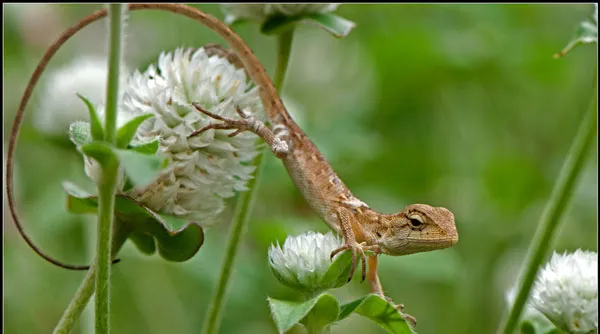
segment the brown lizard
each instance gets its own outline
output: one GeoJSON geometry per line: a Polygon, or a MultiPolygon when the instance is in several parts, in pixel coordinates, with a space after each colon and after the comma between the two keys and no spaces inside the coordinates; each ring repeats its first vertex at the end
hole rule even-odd
{"type": "Polygon", "coordinates": [[[344,250],[351,250],[352,258],[351,279],[357,265],[359,254],[362,261],[362,279],[369,278],[372,292],[384,296],[377,272],[377,254],[402,255],[446,248],[458,243],[458,234],[455,226],[453,214],[448,209],[422,204],[413,204],[394,214],[384,214],[376,212],[353,195],[310,139],[292,119],[282,102],[270,78],[259,61],[248,46],[235,32],[222,22],[208,14],[202,13],[201,21],[227,41],[251,78],[259,88],[261,99],[271,128],[238,108],[239,119],[230,118],[217,115],[205,109],[200,104],[193,104],[197,110],[219,121],[196,131],[192,136],[209,129],[236,130],[229,135],[233,136],[243,131],[250,131],[261,137],[269,146],[275,155],[281,159],[290,176],[309,204],[328,225],[344,237],[344,246],[332,252],[331,257],[344,250]],[[367,275],[365,250],[375,252],[369,258],[369,271],[367,275]]]}

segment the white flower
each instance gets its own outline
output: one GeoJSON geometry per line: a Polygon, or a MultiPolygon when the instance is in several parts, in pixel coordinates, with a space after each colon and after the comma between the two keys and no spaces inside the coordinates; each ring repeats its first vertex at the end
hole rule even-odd
{"type": "Polygon", "coordinates": [[[224,199],[231,197],[238,191],[247,190],[246,184],[256,167],[246,164],[257,155],[257,137],[249,132],[243,132],[234,137],[227,136],[233,131],[216,130],[212,129],[192,137],[187,137],[197,130],[216,122],[194,108],[192,103],[197,103],[213,113],[234,118],[240,117],[235,111],[236,105],[248,113],[260,118],[263,112],[257,88],[252,86],[243,69],[238,69],[224,58],[209,55],[201,48],[196,50],[188,49],[178,49],[172,53],[162,53],[159,57],[158,66],[151,65],[144,73],[136,72],[131,76],[124,97],[122,111],[133,115],[150,113],[156,116],[142,123],[136,134],[135,140],[146,142],[159,138],[159,150],[168,160],[168,165],[155,182],[143,189],[134,189],[129,194],[153,210],[195,221],[204,226],[209,226],[224,209],[224,199]]]}
{"type": "MultiPolygon", "coordinates": [[[[287,236],[282,248],[277,242],[277,245],[271,245],[268,252],[269,262],[272,269],[275,274],[281,282],[287,285],[301,290],[316,291],[338,287],[340,275],[335,275],[335,277],[325,277],[332,263],[330,256],[332,251],[342,246],[342,240],[331,232],[324,234],[312,232],[308,232],[294,237],[287,236]]],[[[342,280],[347,281],[348,273],[346,272],[341,275],[342,280]]]]}
{"type": "Polygon", "coordinates": [[[598,328],[598,312],[597,253],[578,250],[571,254],[554,254],[550,260],[540,272],[534,285],[530,299],[533,306],[547,317],[558,327],[570,333],[589,333],[598,328]]]}
{"type": "Polygon", "coordinates": [[[306,4],[289,4],[285,3],[283,4],[222,4],[221,7],[222,11],[226,14],[225,21],[228,25],[239,19],[245,19],[257,21],[262,21],[268,17],[277,15],[290,16],[295,16],[305,14],[334,12],[340,4],[332,3],[328,3],[314,4],[310,3],[306,4]]]}
{"type": "MultiPolygon", "coordinates": [[[[66,133],[71,123],[75,121],[89,119],[88,113],[85,103],[75,94],[79,93],[95,104],[104,104],[106,96],[107,59],[99,57],[81,57],[66,65],[50,72],[48,78],[44,81],[36,115],[33,121],[34,126],[43,132],[57,134],[66,133]]],[[[126,69],[122,69],[122,86],[127,76],[126,69]]]]}

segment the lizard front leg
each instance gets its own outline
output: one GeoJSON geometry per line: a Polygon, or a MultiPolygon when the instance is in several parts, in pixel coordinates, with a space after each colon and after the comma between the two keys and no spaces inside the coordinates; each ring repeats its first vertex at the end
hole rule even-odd
{"type": "Polygon", "coordinates": [[[358,255],[360,254],[362,265],[361,275],[362,279],[361,282],[365,280],[367,273],[367,262],[365,252],[365,250],[375,250],[379,246],[367,246],[365,242],[359,243],[356,240],[352,227],[351,216],[346,208],[337,208],[336,213],[340,229],[344,239],[344,245],[341,247],[333,251],[330,256],[331,260],[337,254],[345,250],[351,250],[352,254],[352,263],[348,281],[352,279],[354,273],[358,263],[358,255]]]}
{"type": "Polygon", "coordinates": [[[221,121],[223,123],[212,123],[192,133],[187,137],[192,137],[210,129],[237,130],[228,135],[232,137],[244,131],[251,131],[263,139],[267,143],[274,154],[279,158],[283,158],[288,154],[290,145],[280,136],[275,134],[262,122],[256,119],[236,106],[236,111],[240,116],[239,120],[232,118],[218,115],[208,111],[203,108],[197,103],[193,103],[193,106],[200,112],[214,119],[221,121]]]}

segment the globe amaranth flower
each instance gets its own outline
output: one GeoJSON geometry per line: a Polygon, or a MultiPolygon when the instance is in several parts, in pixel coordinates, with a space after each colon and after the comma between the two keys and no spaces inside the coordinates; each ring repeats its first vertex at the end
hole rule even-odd
{"type": "MultiPolygon", "coordinates": [[[[106,96],[107,62],[106,58],[89,56],[79,58],[49,73],[47,79],[43,81],[41,89],[42,91],[33,124],[37,128],[42,132],[54,134],[63,134],[67,132],[71,123],[75,121],[89,119],[88,112],[84,103],[76,94],[80,94],[97,104],[103,104],[106,96]]],[[[124,86],[127,76],[127,71],[122,69],[121,85],[124,86]]]]}
{"type": "Polygon", "coordinates": [[[173,215],[197,222],[206,227],[213,223],[224,208],[224,200],[234,195],[236,191],[247,190],[246,184],[256,167],[247,164],[258,154],[257,137],[249,132],[243,132],[233,137],[228,136],[232,131],[217,130],[211,129],[194,136],[189,135],[215,121],[194,108],[193,103],[198,103],[205,109],[219,115],[235,118],[240,116],[236,113],[236,107],[257,118],[262,118],[263,110],[256,87],[252,86],[244,70],[233,65],[224,58],[215,55],[209,56],[202,47],[196,50],[180,48],[171,53],[161,53],[157,66],[152,65],[144,72],[134,72],[126,87],[121,111],[130,115],[149,114],[155,115],[141,124],[134,139],[140,143],[159,139],[159,152],[168,159],[168,164],[157,179],[147,187],[132,189],[129,194],[154,211],[173,215]]]}
{"type": "Polygon", "coordinates": [[[294,237],[288,236],[282,247],[278,243],[270,247],[268,253],[269,264],[277,278],[284,284],[297,289],[307,291],[320,291],[341,286],[340,283],[347,283],[348,272],[340,272],[337,275],[327,275],[332,263],[330,256],[332,251],[342,246],[342,240],[331,232],[324,234],[312,232],[307,232],[294,237]]]}
{"type": "Polygon", "coordinates": [[[533,287],[530,302],[538,311],[542,313],[558,327],[570,333],[590,333],[598,329],[598,312],[597,253],[578,250],[570,254],[554,254],[550,260],[540,272],[533,287]]]}
{"type": "Polygon", "coordinates": [[[268,17],[280,15],[285,16],[294,16],[317,13],[326,13],[335,11],[340,4],[330,3],[313,4],[311,3],[305,4],[289,4],[285,3],[283,4],[222,4],[221,7],[222,11],[226,14],[225,21],[228,25],[237,20],[244,19],[262,22],[268,17]]]}

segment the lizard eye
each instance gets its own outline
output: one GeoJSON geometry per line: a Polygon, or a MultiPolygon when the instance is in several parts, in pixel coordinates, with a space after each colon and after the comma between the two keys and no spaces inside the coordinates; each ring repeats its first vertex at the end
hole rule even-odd
{"type": "Polygon", "coordinates": [[[420,229],[424,227],[424,223],[423,219],[420,215],[414,214],[409,216],[408,216],[411,227],[416,229],[420,229]]]}

